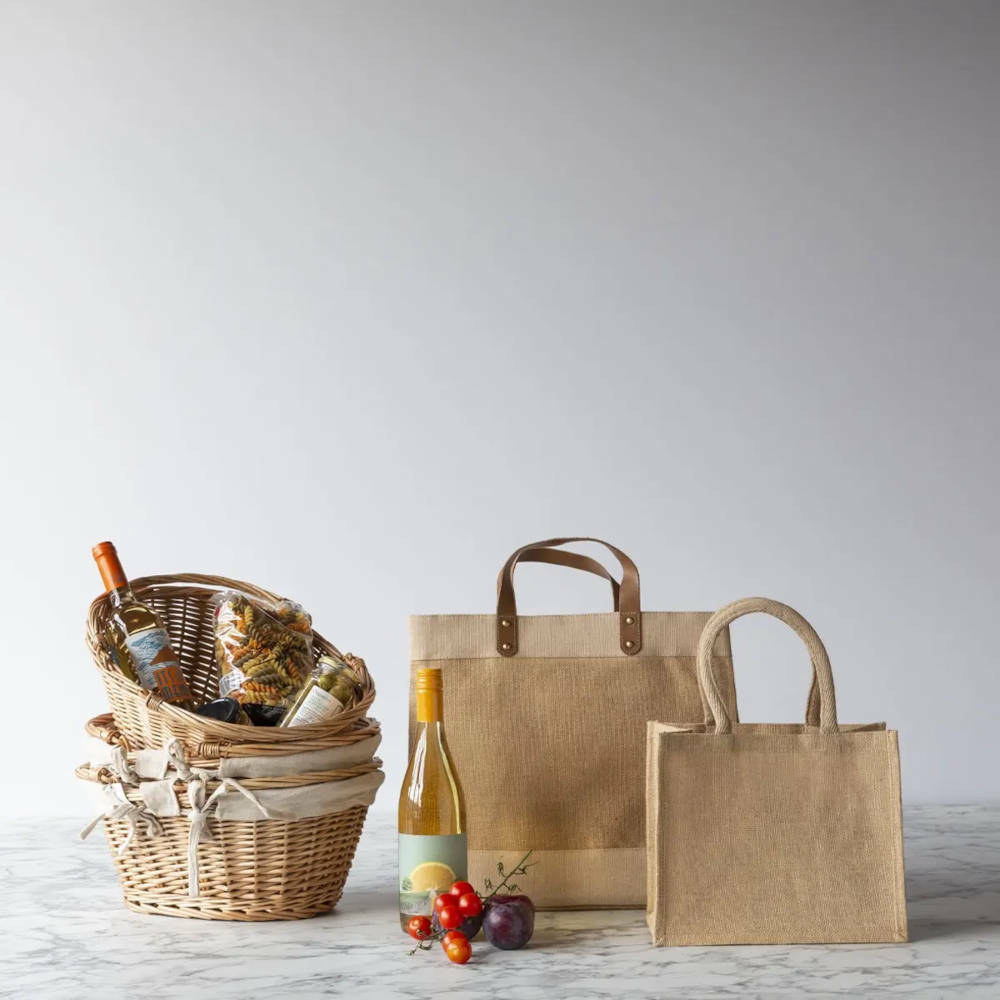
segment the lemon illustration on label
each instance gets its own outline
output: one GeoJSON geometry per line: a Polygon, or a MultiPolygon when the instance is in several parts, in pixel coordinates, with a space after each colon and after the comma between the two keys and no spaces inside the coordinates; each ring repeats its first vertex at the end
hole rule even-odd
{"type": "Polygon", "coordinates": [[[412,891],[417,892],[422,892],[434,889],[447,890],[456,880],[455,872],[448,865],[438,862],[425,862],[414,868],[409,877],[412,891]]]}

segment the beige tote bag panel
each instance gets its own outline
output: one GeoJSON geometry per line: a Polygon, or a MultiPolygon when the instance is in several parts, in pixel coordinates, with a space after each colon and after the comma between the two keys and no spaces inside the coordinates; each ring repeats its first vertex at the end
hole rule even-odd
{"type": "MultiPolygon", "coordinates": [[[[472,882],[495,878],[497,860],[512,864],[531,848],[536,865],[517,883],[542,908],[641,907],[645,906],[645,721],[653,714],[703,724],[708,714],[696,677],[696,648],[710,613],[652,613],[639,610],[638,570],[622,553],[623,578],[620,584],[597,561],[552,546],[582,539],[554,539],[519,548],[501,570],[496,615],[436,615],[411,617],[411,739],[414,729],[413,670],[431,666],[443,670],[445,719],[449,745],[466,798],[472,882]],[[610,580],[615,611],[605,614],[520,616],[513,600],[512,574],[518,561],[546,562],[594,573],[610,580]]],[[[735,714],[728,632],[722,629],[712,647],[721,696],[735,714]]]]}
{"type": "Polygon", "coordinates": [[[907,941],[897,732],[886,730],[884,724],[846,725],[837,722],[833,679],[825,648],[810,625],[790,607],[764,598],[749,598],[723,608],[708,621],[699,651],[698,676],[713,721],[704,725],[649,723],[647,745],[647,918],[655,945],[895,942],[907,941]],[[732,720],[709,654],[717,632],[739,617],[752,612],[767,612],[790,624],[807,644],[814,669],[814,693],[808,714],[819,711],[813,725],[742,724],[732,720]]]}

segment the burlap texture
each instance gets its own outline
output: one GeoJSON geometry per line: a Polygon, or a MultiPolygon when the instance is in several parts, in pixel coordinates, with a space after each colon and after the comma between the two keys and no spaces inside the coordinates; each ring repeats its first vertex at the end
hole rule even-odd
{"type": "MultiPolygon", "coordinates": [[[[411,618],[411,737],[414,723],[413,671],[424,666],[443,671],[445,731],[466,802],[472,881],[495,877],[498,859],[510,865],[532,848],[538,865],[519,883],[539,907],[645,906],[645,769],[646,719],[672,716],[697,724],[707,717],[695,674],[695,649],[708,613],[642,613],[643,653],[629,657],[619,649],[619,615],[520,616],[520,648],[516,657],[502,658],[497,653],[495,616],[424,616],[411,618]]],[[[728,632],[722,631],[715,644],[713,657],[722,696],[735,714],[728,632]]]]}
{"type": "MultiPolygon", "coordinates": [[[[895,942],[907,940],[903,869],[898,734],[879,723],[862,726],[837,724],[830,697],[830,710],[822,726],[722,723],[696,726],[649,722],[647,745],[647,918],[654,943],[664,945],[895,942]]],[[[834,690],[825,651],[817,636],[810,646],[821,689],[834,690]]],[[[763,598],[730,605],[740,613],[771,609],[763,598]]],[[[739,615],[720,611],[723,626],[739,615]]],[[[786,607],[780,617],[799,629],[786,607]]]]}

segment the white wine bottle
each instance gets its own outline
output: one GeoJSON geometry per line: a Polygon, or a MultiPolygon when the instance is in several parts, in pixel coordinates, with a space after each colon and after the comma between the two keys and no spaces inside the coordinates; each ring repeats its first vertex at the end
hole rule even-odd
{"type": "Polygon", "coordinates": [[[467,850],[464,801],[458,778],[448,750],[443,727],[443,694],[441,672],[437,669],[418,669],[416,676],[416,705],[417,737],[400,793],[398,812],[399,847],[399,913],[402,928],[415,915],[431,915],[435,895],[449,890],[454,882],[467,880],[467,850]]]}
{"type": "Polygon", "coordinates": [[[120,670],[143,688],[154,690],[165,700],[188,710],[194,711],[192,695],[166,631],[154,610],[141,602],[135,597],[113,544],[106,540],[93,547],[92,554],[97,564],[112,607],[112,614],[107,629],[109,642],[120,670]]]}

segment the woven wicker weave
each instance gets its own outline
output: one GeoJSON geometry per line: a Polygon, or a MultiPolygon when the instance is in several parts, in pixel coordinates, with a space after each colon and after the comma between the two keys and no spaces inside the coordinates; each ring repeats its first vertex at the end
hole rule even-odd
{"type": "MultiPolygon", "coordinates": [[[[93,601],[88,618],[87,643],[99,669],[116,724],[134,749],[161,747],[172,738],[181,738],[190,759],[252,755],[285,754],[354,743],[378,731],[377,725],[364,717],[375,698],[375,686],[362,659],[343,653],[314,631],[314,658],[327,654],[342,658],[352,666],[361,681],[361,693],[356,703],[328,723],[286,728],[235,725],[204,718],[167,703],[126,678],[116,667],[101,640],[112,609],[106,594],[93,601]]],[[[182,574],[144,577],[131,581],[136,597],[155,608],[166,628],[196,702],[202,702],[218,696],[218,673],[215,664],[215,624],[212,597],[221,590],[234,589],[269,603],[281,600],[277,595],[250,584],[217,576],[182,574]]]]}
{"type": "MultiPolygon", "coordinates": [[[[289,821],[209,821],[215,840],[198,844],[200,893],[196,898],[189,897],[187,857],[190,823],[185,816],[160,818],[162,833],[148,840],[135,837],[120,857],[117,852],[131,830],[127,820],[102,820],[127,907],[135,911],[204,919],[251,921],[307,918],[330,910],[340,900],[362,830],[367,807],[357,806],[335,814],[289,821]]],[[[183,808],[189,805],[185,794],[178,795],[183,808]]]]}
{"type": "MultiPolygon", "coordinates": [[[[338,813],[295,820],[242,821],[209,819],[214,841],[198,843],[199,895],[192,899],[188,893],[188,846],[191,821],[185,816],[160,818],[161,832],[148,840],[135,835],[120,857],[117,852],[130,833],[129,822],[105,817],[103,825],[128,908],[139,912],[218,920],[257,921],[306,918],[331,910],[340,899],[362,831],[367,807],[355,806],[338,813]]],[[[344,780],[377,770],[381,762],[377,759],[342,770],[242,780],[244,789],[299,787],[319,781],[344,780]]],[[[87,731],[113,745],[128,746],[107,715],[88,722],[87,731]]],[[[116,780],[106,767],[83,765],[76,770],[77,778],[103,784],[116,780]]],[[[182,811],[191,808],[186,783],[179,781],[174,785],[182,811]]],[[[131,802],[142,802],[136,787],[125,788],[131,802]]],[[[207,790],[210,794],[219,783],[209,781],[207,790]]]]}
{"type": "MultiPolygon", "coordinates": [[[[187,816],[160,818],[161,833],[150,838],[135,836],[119,857],[117,852],[132,830],[127,819],[104,818],[103,823],[128,907],[136,911],[208,919],[252,921],[306,918],[332,909],[341,896],[367,814],[366,806],[353,806],[339,813],[293,820],[207,820],[214,840],[197,844],[199,895],[189,897],[188,847],[192,824],[187,816]]],[[[362,660],[342,653],[314,631],[314,657],[327,653],[347,660],[362,681],[359,700],[329,723],[288,728],[254,727],[222,723],[181,710],[126,679],[113,663],[101,639],[112,607],[104,594],[89,609],[87,641],[104,683],[112,713],[89,721],[87,732],[130,753],[140,749],[158,749],[177,737],[183,742],[186,760],[191,766],[213,768],[225,757],[285,755],[358,743],[379,733],[379,724],[365,716],[375,697],[374,683],[362,660]]],[[[279,601],[278,596],[253,585],[216,576],[187,574],[141,578],[132,581],[133,591],[161,616],[196,702],[218,697],[212,598],[220,590],[235,589],[266,602],[279,601]]],[[[380,762],[374,759],[345,769],[242,780],[247,790],[285,788],[349,779],[378,769],[380,762]]],[[[77,770],[78,778],[104,784],[113,778],[108,769],[86,765],[77,770]]],[[[178,781],[175,786],[182,809],[190,808],[186,784],[178,781]]],[[[125,789],[131,802],[139,803],[138,789],[125,789]]],[[[209,781],[208,793],[218,785],[209,781]]]]}

